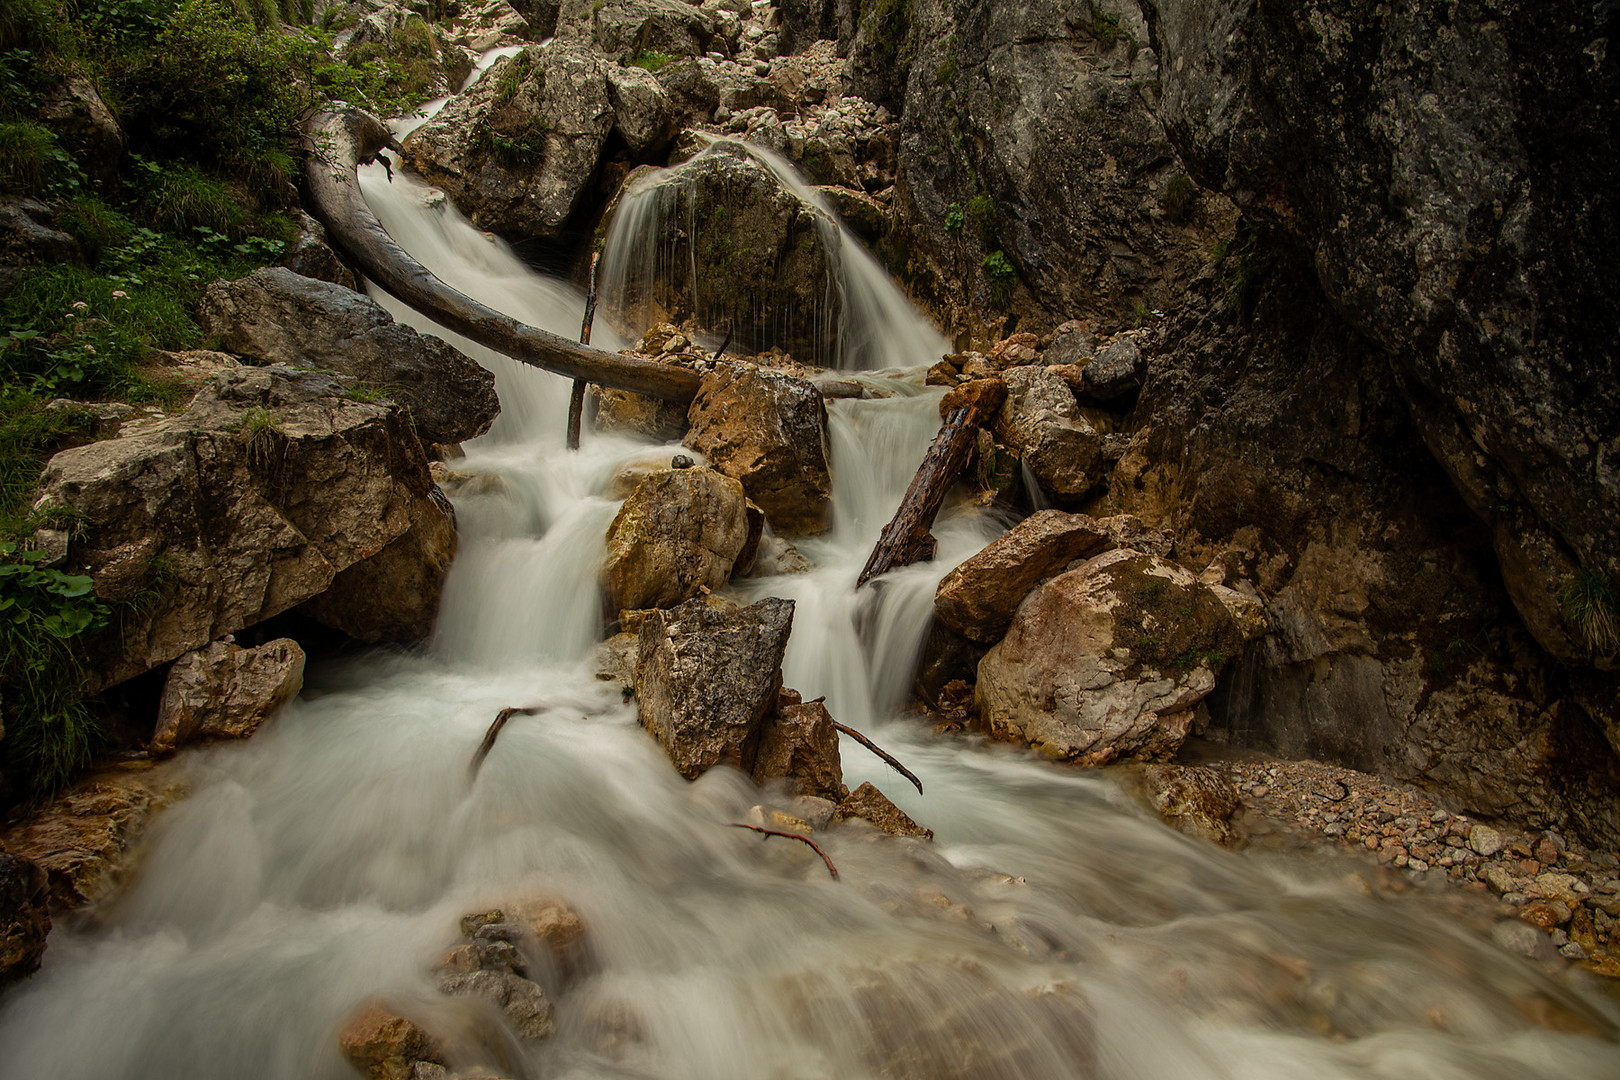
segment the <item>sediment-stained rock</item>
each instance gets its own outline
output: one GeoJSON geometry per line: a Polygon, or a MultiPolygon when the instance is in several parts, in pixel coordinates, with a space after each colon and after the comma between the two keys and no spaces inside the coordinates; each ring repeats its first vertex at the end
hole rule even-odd
{"type": "Polygon", "coordinates": [[[302,689],[305,653],[293,639],[281,638],[247,650],[224,640],[178,658],[169,670],[150,747],[153,753],[173,752],[177,747],[200,740],[230,738],[249,738],[266,719],[302,689]]]}
{"type": "Polygon", "coordinates": [[[645,478],[625,502],[609,529],[603,581],[613,611],[673,606],[696,595],[700,590],[720,588],[727,580],[749,534],[743,487],[736,481],[711,469],[663,469],[645,478]]]}

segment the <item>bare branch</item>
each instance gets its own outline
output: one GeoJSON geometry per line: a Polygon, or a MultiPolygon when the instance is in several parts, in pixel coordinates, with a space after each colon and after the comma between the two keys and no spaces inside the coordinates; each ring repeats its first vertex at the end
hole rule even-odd
{"type": "Polygon", "coordinates": [[[808,845],[820,856],[834,880],[839,880],[839,874],[833,863],[826,853],[810,838],[801,834],[783,831],[772,830],[746,823],[730,823],[732,827],[738,827],[748,829],[762,834],[767,838],[773,836],[795,839],[808,845]]]}
{"type": "Polygon", "coordinates": [[[834,721],[833,725],[836,730],[851,737],[868,749],[911,782],[921,795],[923,792],[923,784],[911,771],[889,753],[878,746],[863,734],[841,723],[834,721]]]}
{"type": "Polygon", "coordinates": [[[501,730],[509,719],[515,715],[534,715],[544,711],[546,706],[532,706],[530,707],[508,707],[501,710],[487,732],[481,744],[471,759],[469,770],[469,781],[475,780],[483,762],[493,747],[501,730]]]}

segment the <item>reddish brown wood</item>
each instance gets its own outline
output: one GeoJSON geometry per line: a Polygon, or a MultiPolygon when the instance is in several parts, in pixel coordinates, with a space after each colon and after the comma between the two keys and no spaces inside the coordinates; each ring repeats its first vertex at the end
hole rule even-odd
{"type": "Polygon", "coordinates": [[[839,880],[839,874],[830,858],[813,840],[801,834],[783,831],[772,830],[744,823],[731,823],[732,827],[739,827],[758,832],[768,837],[774,836],[794,839],[804,843],[811,847],[822,859],[834,880],[839,880]]]}
{"type": "MultiPolygon", "coordinates": [[[[567,439],[567,449],[574,450],[579,449],[582,420],[588,382],[582,379],[575,379],[572,386],[568,418],[567,439]]],[[[601,252],[593,252],[590,263],[587,296],[580,337],[581,344],[589,345],[597,300],[597,271],[601,252]]]]}
{"type": "Polygon", "coordinates": [[[935,551],[936,542],[930,531],[945,496],[966,467],[974,444],[977,427],[971,409],[963,408],[954,411],[947,417],[918,470],[893,518],[885,527],[857,581],[857,589],[888,571],[931,558],[935,551]]]}

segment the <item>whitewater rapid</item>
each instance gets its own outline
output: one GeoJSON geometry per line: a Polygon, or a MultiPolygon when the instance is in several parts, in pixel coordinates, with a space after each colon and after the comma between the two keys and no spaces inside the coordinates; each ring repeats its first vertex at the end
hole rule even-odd
{"type": "MultiPolygon", "coordinates": [[[[640,728],[618,685],[597,680],[592,655],[605,620],[596,579],[616,502],[605,493],[619,467],[679,450],[589,430],[578,453],[563,448],[569,383],[462,341],[379,296],[403,320],[453,341],[495,372],[503,416],[454,468],[481,479],[456,496],[462,541],[430,645],[313,664],[304,693],[248,742],[185,754],[192,795],[157,819],[144,862],[121,899],[53,934],[43,971],[0,998],[0,1074],[50,1078],[352,1078],[335,1035],[356,1004],[379,992],[433,1004],[433,970],[464,914],[533,893],[565,899],[588,926],[594,965],[577,985],[553,985],[558,1034],[507,1063],[512,1075],[553,1078],[845,1080],[904,1077],[1490,1080],[1615,1077],[1615,1003],[1505,953],[1468,928],[1448,896],[1367,897],[1347,861],[1218,849],[1176,834],[1141,809],[1107,774],[1058,768],[1017,749],[934,733],[901,712],[938,578],[1006,525],[973,505],[952,505],[939,525],[940,557],[855,594],[852,581],[937,427],[937,397],[916,368],[862,375],[878,398],[830,402],[834,528],[800,547],[816,566],[809,574],[736,583],[736,600],[785,595],[797,602],[785,681],[886,746],[925,780],[925,796],[845,739],[846,782],[872,781],[936,836],[928,845],[849,828],[818,836],[842,874],[834,882],[810,851],[729,828],[765,797],[742,775],[720,768],[688,784],[640,728]],[[474,783],[465,765],[497,710],[543,704],[547,712],[511,722],[474,783]],[[1583,1035],[1536,1024],[1532,1015],[1566,1017],[1583,1035]]],[[[411,177],[364,172],[363,190],[394,238],[447,281],[506,313],[570,337],[578,332],[584,297],[567,283],[534,274],[411,177]]]]}

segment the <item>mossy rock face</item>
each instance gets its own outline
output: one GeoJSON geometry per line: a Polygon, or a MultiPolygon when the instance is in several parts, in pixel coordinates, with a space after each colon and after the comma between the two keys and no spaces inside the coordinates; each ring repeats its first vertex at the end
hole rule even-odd
{"type": "Polygon", "coordinates": [[[603,288],[605,315],[632,333],[663,320],[731,337],[733,353],[760,353],[778,347],[802,362],[832,366],[836,359],[836,334],[843,303],[830,280],[843,238],[834,220],[782,185],[768,168],[737,143],[721,142],[673,169],[660,174],[640,174],[619,198],[609,246],[630,254],[623,276],[603,288]]]}
{"type": "Polygon", "coordinates": [[[1158,557],[1122,547],[1098,556],[1041,586],[1019,609],[1004,639],[981,661],[976,695],[980,711],[996,738],[1028,744],[1055,758],[1099,765],[1122,755],[1156,759],[1173,754],[1189,731],[1193,708],[1215,687],[1217,673],[1248,639],[1265,628],[1259,604],[1228,589],[1202,584],[1183,568],[1158,557]]]}

